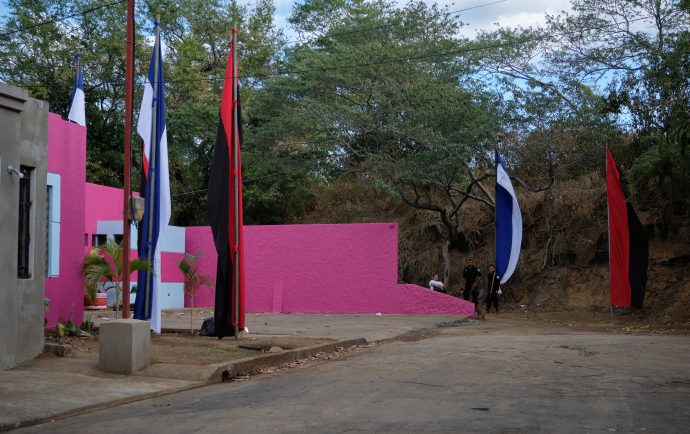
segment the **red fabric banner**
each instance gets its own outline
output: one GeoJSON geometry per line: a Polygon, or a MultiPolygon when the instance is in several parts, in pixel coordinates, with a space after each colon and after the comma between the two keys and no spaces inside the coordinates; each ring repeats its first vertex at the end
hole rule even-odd
{"type": "Polygon", "coordinates": [[[631,290],[629,278],[630,250],[630,237],[626,196],[621,184],[621,177],[611,154],[607,148],[607,167],[606,174],[608,209],[609,242],[610,288],[610,306],[616,306],[631,307],[631,290]]]}

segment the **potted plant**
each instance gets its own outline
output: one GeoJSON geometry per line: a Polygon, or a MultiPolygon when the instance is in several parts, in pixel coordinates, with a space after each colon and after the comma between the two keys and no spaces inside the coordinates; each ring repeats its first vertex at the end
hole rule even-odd
{"type": "MultiPolygon", "coordinates": [[[[121,298],[122,250],[122,245],[117,243],[112,240],[108,240],[108,242],[98,248],[92,249],[84,258],[81,268],[81,273],[84,278],[86,290],[88,295],[91,300],[95,300],[99,282],[108,282],[113,285],[116,291],[116,318],[119,318],[119,301],[121,298]]],[[[137,258],[130,261],[130,271],[147,270],[150,268],[148,262],[137,258]]]]}
{"type": "Polygon", "coordinates": [[[189,295],[190,301],[190,333],[193,334],[193,320],[194,296],[198,289],[203,286],[211,288],[214,284],[212,280],[206,275],[197,273],[197,260],[201,255],[201,251],[199,251],[196,256],[189,253],[185,253],[182,259],[177,261],[178,266],[184,276],[184,292],[189,295]]]}

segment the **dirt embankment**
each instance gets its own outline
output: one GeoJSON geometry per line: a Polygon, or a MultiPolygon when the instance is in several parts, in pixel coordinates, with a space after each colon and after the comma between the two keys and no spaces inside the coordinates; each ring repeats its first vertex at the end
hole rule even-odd
{"type": "MultiPolygon", "coordinates": [[[[575,314],[568,309],[596,312],[609,310],[609,283],[606,197],[604,187],[605,181],[600,173],[588,173],[571,180],[559,182],[550,190],[539,193],[531,193],[519,188],[517,192],[523,216],[523,241],[521,257],[516,273],[506,287],[506,301],[538,308],[549,306],[562,308],[566,314],[575,314]]],[[[398,198],[378,192],[375,187],[347,182],[320,193],[317,209],[303,221],[308,223],[329,222],[349,223],[375,221],[397,221],[399,225],[399,280],[424,285],[433,273],[443,274],[444,264],[441,249],[444,231],[436,213],[416,210],[403,204],[398,198]]],[[[643,309],[635,314],[644,320],[670,326],[687,324],[690,320],[690,215],[676,213],[670,205],[650,206],[646,209],[636,208],[650,240],[650,257],[646,296],[643,309]]],[[[450,253],[452,265],[447,283],[452,295],[462,295],[462,270],[467,259],[471,258],[484,270],[493,260],[494,230],[493,211],[481,204],[468,202],[460,211],[459,225],[464,239],[452,246],[450,253]]]]}

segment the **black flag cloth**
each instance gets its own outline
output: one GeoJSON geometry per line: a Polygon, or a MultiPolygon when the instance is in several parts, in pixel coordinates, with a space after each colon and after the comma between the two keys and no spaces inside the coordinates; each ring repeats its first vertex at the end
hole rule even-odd
{"type": "Polygon", "coordinates": [[[234,335],[236,331],[244,329],[244,308],[243,237],[240,145],[241,141],[239,98],[239,82],[234,54],[235,46],[235,29],[233,29],[233,41],[231,45],[221,103],[214,157],[209,183],[208,198],[208,209],[209,221],[213,234],[215,246],[218,254],[214,318],[215,333],[218,338],[234,335]]]}

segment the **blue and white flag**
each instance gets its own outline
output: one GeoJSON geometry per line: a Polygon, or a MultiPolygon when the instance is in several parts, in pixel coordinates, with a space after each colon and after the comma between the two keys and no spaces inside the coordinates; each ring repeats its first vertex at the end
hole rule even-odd
{"type": "Polygon", "coordinates": [[[80,60],[80,56],[76,55],[77,65],[77,74],[75,78],[73,91],[71,97],[70,106],[70,110],[68,114],[68,120],[74,123],[76,123],[82,126],[86,126],[85,117],[85,97],[82,72],[80,60]]]}
{"type": "Polygon", "coordinates": [[[152,265],[152,271],[139,271],[135,311],[135,319],[151,320],[151,329],[158,334],[161,329],[161,307],[160,303],[161,271],[161,263],[160,240],[171,216],[171,205],[169,179],[167,141],[165,117],[164,87],[162,54],[158,24],[156,23],[156,39],[150,62],[148,76],[145,83],[144,93],[136,131],[143,138],[142,162],[146,181],[140,195],[145,196],[145,208],[143,218],[139,225],[139,257],[152,265]]]}
{"type": "Polygon", "coordinates": [[[515,270],[519,257],[522,238],[522,222],[521,213],[511,181],[500,156],[496,151],[496,211],[496,271],[500,278],[500,284],[504,283],[511,277],[515,270]]]}

